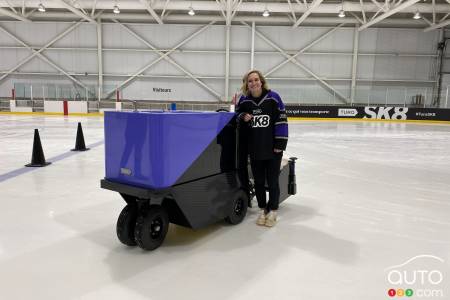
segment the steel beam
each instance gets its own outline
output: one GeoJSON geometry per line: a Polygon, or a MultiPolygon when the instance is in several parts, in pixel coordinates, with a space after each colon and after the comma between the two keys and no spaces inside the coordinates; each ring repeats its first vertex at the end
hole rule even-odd
{"type": "Polygon", "coordinates": [[[441,22],[437,24],[431,26],[424,29],[424,32],[426,32],[440,28],[444,27],[448,25],[450,25],[450,20],[446,20],[448,21],[441,22]]]}
{"type": "Polygon", "coordinates": [[[358,25],[355,26],[353,45],[353,49],[352,70],[351,92],[350,100],[352,104],[354,103],[354,99],[356,90],[356,83],[357,69],[357,65],[359,46],[359,36],[358,25]]]}
{"type": "Polygon", "coordinates": [[[442,17],[439,22],[443,22],[450,14],[450,13],[448,13],[442,17]]]}
{"type": "Polygon", "coordinates": [[[12,11],[16,14],[18,14],[18,12],[16,10],[11,4],[8,0],[5,0],[6,2],[9,6],[12,11]]]}
{"type": "Polygon", "coordinates": [[[226,0],[226,7],[225,5],[226,9],[225,11],[226,13],[226,25],[229,26],[231,25],[232,6],[231,2],[233,1],[231,0],[226,0]]]}
{"type": "Polygon", "coordinates": [[[430,26],[434,25],[433,24],[432,22],[422,15],[421,17],[421,21],[422,20],[425,22],[430,26]]]}
{"type": "Polygon", "coordinates": [[[97,51],[98,71],[98,101],[100,101],[103,93],[103,64],[102,51],[103,53],[102,46],[102,25],[101,20],[99,17],[97,20],[97,27],[96,25],[97,31],[97,51]]]}
{"type": "Polygon", "coordinates": [[[91,17],[93,17],[95,13],[97,2],[97,0],[94,0],[94,1],[91,11],[91,17]]]}
{"type": "Polygon", "coordinates": [[[117,89],[122,87],[128,84],[146,70],[161,60],[164,59],[182,71],[210,92],[220,100],[221,95],[200,80],[187,70],[178,64],[172,59],[168,56],[178,48],[205,30],[215,22],[211,22],[192,34],[168,51],[164,53],[156,48],[143,38],[127,27],[116,20],[112,20],[124,28],[132,35],[142,42],[150,48],[156,51],[160,57],[152,62],[148,64],[133,74],[133,75],[123,82],[112,91],[107,94],[106,97],[107,98],[117,89]]]}
{"type": "Polygon", "coordinates": [[[162,20],[160,18],[156,13],[154,10],[147,1],[148,0],[139,0],[144,6],[145,8],[159,24],[163,24],[162,20]]]}
{"type": "Polygon", "coordinates": [[[5,73],[4,75],[0,77],[0,82],[5,78],[12,72],[13,72],[20,67],[29,61],[34,57],[43,51],[51,45],[66,35],[80,25],[83,21],[79,21],[71,26],[61,33],[54,38],[37,51],[34,52],[34,53],[23,60],[18,64],[5,73]]]}
{"type": "Polygon", "coordinates": [[[363,17],[363,22],[366,23],[367,21],[365,12],[363,2],[363,0],[360,0],[361,10],[363,17]]]}
{"type": "Polygon", "coordinates": [[[227,101],[229,96],[229,81],[230,61],[230,39],[231,25],[229,26],[225,26],[226,28],[226,35],[225,48],[226,46],[225,53],[225,86],[224,101],[227,101]]]}
{"type": "MultiPolygon", "coordinates": [[[[67,73],[67,72],[40,53],[32,48],[24,42],[5,29],[1,26],[0,25],[0,29],[13,39],[28,49],[37,56],[44,61],[68,77],[73,81],[82,87],[86,89],[86,86],[81,82],[71,75],[67,73]]],[[[4,79],[2,77],[0,80],[4,79]]]]}
{"type": "MultiPolygon", "coordinates": [[[[166,6],[166,10],[171,11],[185,11],[192,3],[195,4],[195,9],[199,11],[219,12],[222,9],[213,1],[197,1],[193,2],[189,0],[181,0],[177,1],[171,1],[167,4],[163,1],[156,1],[152,8],[156,11],[161,10],[166,6]]],[[[291,13],[292,10],[287,2],[277,2],[245,1],[240,5],[238,11],[248,13],[261,13],[265,10],[266,3],[269,3],[271,12],[278,13],[291,13]]],[[[324,1],[312,13],[325,14],[329,14],[336,15],[340,3],[324,1]]],[[[144,10],[141,1],[120,1],[120,8],[124,11],[134,11],[141,14],[144,10]]],[[[417,8],[422,13],[432,13],[432,5],[425,3],[418,3],[414,8],[406,8],[404,12],[413,12],[417,8]]],[[[361,12],[361,5],[359,1],[343,1],[345,11],[361,12]]],[[[114,1],[103,1],[97,1],[96,10],[111,10],[113,5],[114,1]]],[[[377,11],[379,7],[375,4],[369,1],[365,1],[362,6],[366,13],[373,13],[377,11]]],[[[59,0],[53,1],[45,1],[46,8],[53,9],[58,9],[65,8],[59,0]]],[[[83,10],[88,10],[92,9],[93,0],[77,0],[77,2],[83,10]]],[[[435,9],[436,13],[448,13],[448,3],[435,4],[435,9]]],[[[304,13],[310,9],[302,5],[297,5],[293,7],[295,13],[304,13]]],[[[38,6],[41,0],[26,0],[27,7],[34,8],[38,6]]],[[[14,7],[20,7],[24,0],[9,0],[14,7]]],[[[9,7],[4,0],[0,0],[0,7],[9,7]]],[[[184,14],[186,19],[190,19],[190,15],[184,14]]]]}
{"type": "Polygon", "coordinates": [[[379,4],[376,0],[371,0],[380,10],[387,11],[387,8],[386,10],[385,5],[383,5],[379,4]]]}
{"type": "Polygon", "coordinates": [[[0,7],[0,14],[3,15],[16,19],[22,21],[26,22],[30,22],[32,21],[20,15],[6,9],[0,7]]]}
{"type": "Polygon", "coordinates": [[[295,12],[294,8],[293,8],[290,0],[287,0],[289,7],[291,11],[292,16],[294,24],[295,24],[295,23],[297,20],[295,13],[295,12]]]}
{"type": "Polygon", "coordinates": [[[360,31],[365,29],[373,25],[390,16],[420,1],[421,0],[408,0],[402,4],[388,11],[369,22],[361,26],[358,30],[360,31]]]}
{"type": "Polygon", "coordinates": [[[232,7],[232,12],[231,19],[232,21],[234,17],[239,9],[240,5],[241,5],[243,0],[238,0],[240,1],[234,1],[234,3],[232,7]]]}
{"type": "MultiPolygon", "coordinates": [[[[207,23],[212,21],[221,22],[227,18],[217,15],[195,15],[186,20],[187,13],[182,14],[166,14],[163,21],[167,24],[172,23],[188,22],[189,24],[196,23],[207,23]]],[[[233,18],[233,22],[237,23],[241,21],[250,23],[254,21],[260,24],[273,24],[291,26],[293,22],[292,19],[285,16],[271,16],[268,19],[258,15],[251,16],[237,15],[233,18]]],[[[149,21],[148,13],[121,13],[118,15],[111,12],[102,13],[102,18],[104,21],[108,21],[112,19],[122,20],[128,23],[145,23],[149,21]]],[[[328,25],[334,26],[341,23],[352,24],[360,23],[355,19],[351,18],[339,18],[335,15],[332,17],[314,17],[310,16],[301,24],[317,25],[321,26],[328,25]]],[[[43,14],[33,14],[32,21],[46,21],[50,18],[61,20],[77,21],[78,20],[75,15],[70,12],[50,12],[43,14]]],[[[417,28],[418,22],[411,18],[387,18],[379,23],[385,26],[406,27],[412,27],[417,28]]]]}
{"type": "Polygon", "coordinates": [[[25,14],[24,15],[27,19],[35,12],[37,11],[37,8],[33,8],[32,10],[25,14]]]}
{"type": "Polygon", "coordinates": [[[360,24],[364,24],[365,22],[358,17],[355,13],[351,12],[350,13],[360,24]]]}
{"type": "Polygon", "coordinates": [[[163,20],[164,16],[167,6],[167,5],[170,1],[171,0],[166,0],[165,3],[165,4],[161,13],[161,21],[163,20]]]}
{"type": "MultiPolygon", "coordinates": [[[[396,80],[386,79],[379,79],[357,78],[356,81],[363,83],[387,83],[410,84],[417,84],[421,85],[425,84],[430,87],[437,81],[434,80],[425,80],[417,79],[419,80],[400,79],[396,80]]],[[[159,78],[182,79],[190,79],[190,77],[186,75],[149,75],[151,74],[144,75],[142,74],[137,76],[140,78],[159,78]]],[[[270,80],[295,81],[317,81],[317,79],[309,77],[270,77],[270,80]]],[[[62,75],[58,73],[30,72],[14,72],[10,74],[17,75],[27,75],[50,76],[54,77],[62,75]]],[[[337,82],[347,82],[351,83],[351,78],[329,78],[321,77],[322,80],[325,80],[337,82]]],[[[118,78],[125,77],[125,78],[129,77],[129,74],[117,74],[103,73],[104,77],[118,78]]],[[[224,76],[196,76],[200,79],[217,80],[223,81],[224,76]]],[[[230,79],[239,80],[243,79],[239,76],[230,76],[230,79]]],[[[71,76],[84,76],[84,73],[72,73],[71,76]]],[[[90,73],[89,76],[97,77],[99,75],[96,73],[90,73]]],[[[6,72],[0,71],[0,74],[5,74],[6,72]]]]}
{"type": "Polygon", "coordinates": [[[314,0],[309,6],[307,11],[303,13],[301,17],[297,20],[293,26],[293,28],[295,28],[299,26],[312,12],[315,8],[316,8],[321,4],[323,0],[314,0]]]}
{"type": "Polygon", "coordinates": [[[225,21],[227,20],[226,11],[225,13],[226,9],[226,5],[224,5],[223,0],[219,1],[220,0],[216,0],[216,2],[219,8],[219,10],[221,13],[225,21]]]}
{"type": "Polygon", "coordinates": [[[319,42],[324,39],[336,30],[344,25],[345,24],[341,24],[337,26],[328,31],[311,42],[299,51],[294,55],[290,56],[289,59],[288,59],[281,63],[276,66],[264,74],[269,75],[287,63],[292,61],[293,60],[299,55],[303,53],[310,48],[319,42]]]}
{"type": "MultiPolygon", "coordinates": [[[[313,72],[294,58],[291,62],[309,74],[317,80],[329,90],[330,90],[336,95],[338,95],[343,103],[347,103],[348,99],[323,80],[313,72]]],[[[263,40],[271,46],[277,50],[285,57],[290,60],[291,56],[273,42],[258,31],[256,31],[256,34],[263,40]]],[[[251,28],[247,23],[243,22],[241,23],[247,26],[247,28],[251,28]]]]}
{"type": "Polygon", "coordinates": [[[251,48],[250,65],[250,70],[252,70],[254,69],[254,65],[255,49],[255,22],[252,22],[251,39],[251,48]]]}
{"type": "Polygon", "coordinates": [[[432,23],[435,24],[436,22],[436,17],[435,4],[435,0],[432,0],[432,11],[433,9],[432,14],[432,23]]]}
{"type": "Polygon", "coordinates": [[[96,21],[76,8],[68,4],[62,0],[53,0],[60,4],[61,6],[69,10],[80,17],[88,21],[93,24],[96,24],[96,21]]]}

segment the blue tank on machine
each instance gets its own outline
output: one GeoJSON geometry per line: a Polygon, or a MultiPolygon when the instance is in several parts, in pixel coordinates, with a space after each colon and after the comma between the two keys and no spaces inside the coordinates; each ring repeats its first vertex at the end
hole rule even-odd
{"type": "MultiPolygon", "coordinates": [[[[146,111],[142,112],[105,112],[105,157],[106,179],[119,183],[123,183],[146,188],[157,189],[173,186],[177,181],[218,135],[233,117],[234,113],[223,112],[219,113],[213,112],[191,112],[175,111],[171,112],[153,111],[146,111]]],[[[211,168],[210,173],[215,172],[211,168]]],[[[202,174],[206,176],[213,174],[202,174]]]]}

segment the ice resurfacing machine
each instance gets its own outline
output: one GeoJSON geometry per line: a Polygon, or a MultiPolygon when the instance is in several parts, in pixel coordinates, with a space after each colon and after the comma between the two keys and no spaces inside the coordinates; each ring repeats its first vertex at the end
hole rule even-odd
{"type": "MultiPolygon", "coordinates": [[[[101,183],[102,188],[118,192],[127,204],[119,215],[116,229],[118,238],[124,245],[137,246],[147,250],[157,249],[162,243],[171,223],[195,229],[223,220],[233,224],[238,224],[244,219],[254,191],[245,191],[239,179],[238,152],[238,131],[234,112],[145,111],[141,112],[105,112],[105,164],[106,174],[101,183]]],[[[280,202],[296,192],[295,175],[295,158],[283,160],[280,172],[280,202]]]]}

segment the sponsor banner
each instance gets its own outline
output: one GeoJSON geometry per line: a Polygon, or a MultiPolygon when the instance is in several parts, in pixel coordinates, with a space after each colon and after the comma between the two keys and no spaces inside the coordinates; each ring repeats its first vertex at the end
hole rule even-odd
{"type": "Polygon", "coordinates": [[[422,120],[445,121],[450,121],[450,109],[425,108],[407,107],[394,107],[372,106],[363,107],[317,106],[290,106],[286,106],[286,110],[288,117],[321,118],[329,118],[346,119],[350,118],[359,119],[390,120],[422,120]]]}
{"type": "Polygon", "coordinates": [[[450,109],[431,109],[413,108],[409,108],[408,115],[408,119],[415,120],[433,120],[450,121],[450,109]]]}
{"type": "Polygon", "coordinates": [[[337,107],[331,106],[287,106],[285,107],[288,118],[289,117],[302,117],[317,118],[321,117],[326,118],[336,118],[337,116],[337,107]]]}
{"type": "Polygon", "coordinates": [[[355,108],[338,108],[338,117],[353,117],[357,116],[358,112],[359,111],[355,108]]]}

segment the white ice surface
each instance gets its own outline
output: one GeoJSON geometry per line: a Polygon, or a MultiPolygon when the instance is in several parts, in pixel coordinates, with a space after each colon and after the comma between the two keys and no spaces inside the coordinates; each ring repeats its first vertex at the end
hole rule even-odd
{"type": "Polygon", "coordinates": [[[155,251],[147,252],[120,244],[115,235],[116,219],[125,203],[117,193],[100,189],[99,182],[104,175],[103,121],[98,117],[57,117],[0,115],[0,178],[4,179],[0,184],[0,299],[153,299],[157,300],[246,299],[346,299],[388,299],[388,288],[412,288],[415,292],[424,287],[416,284],[395,286],[388,282],[386,268],[401,264],[418,255],[432,255],[442,259],[444,263],[428,258],[418,258],[415,262],[423,269],[438,269],[442,274],[444,282],[432,288],[443,291],[444,296],[430,299],[450,299],[450,177],[450,126],[396,123],[330,122],[291,122],[287,155],[298,156],[297,171],[298,194],[284,201],[279,209],[280,222],[272,229],[255,226],[257,208],[250,209],[244,223],[232,227],[221,223],[197,231],[172,225],[163,245],[155,251]],[[23,165],[30,162],[34,128],[39,128],[46,159],[61,158],[49,166],[21,173],[23,165]],[[77,121],[82,121],[86,145],[95,145],[89,152],[68,153],[75,143],[77,121]]]}

